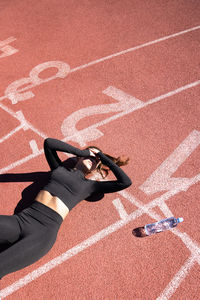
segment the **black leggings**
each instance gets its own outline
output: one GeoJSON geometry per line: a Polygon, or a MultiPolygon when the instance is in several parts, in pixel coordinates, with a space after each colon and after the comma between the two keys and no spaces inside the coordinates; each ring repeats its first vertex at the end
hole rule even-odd
{"type": "MultiPolygon", "coordinates": [[[[24,268],[34,263],[48,253],[55,243],[58,231],[63,221],[62,217],[55,211],[42,203],[35,201],[32,205],[16,215],[0,215],[0,279],[8,274],[24,268]]],[[[51,170],[53,170],[59,166],[61,162],[55,150],[50,148],[46,139],[44,142],[44,153],[51,170]]],[[[61,141],[54,139],[54,143],[59,150],[62,151],[69,150],[68,147],[75,149],[77,149],[61,141]]]]}
{"type": "Polygon", "coordinates": [[[32,205],[16,215],[0,215],[0,278],[1,278],[8,274],[29,266],[44,256],[53,246],[56,240],[58,231],[63,221],[62,217],[55,211],[42,203],[35,201],[32,205]]]}

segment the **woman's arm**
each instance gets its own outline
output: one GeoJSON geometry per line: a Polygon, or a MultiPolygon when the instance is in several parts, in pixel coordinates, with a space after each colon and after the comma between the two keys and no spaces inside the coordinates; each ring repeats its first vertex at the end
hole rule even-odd
{"type": "Polygon", "coordinates": [[[95,190],[98,192],[106,193],[110,193],[118,191],[126,188],[130,186],[132,183],[131,179],[129,178],[121,168],[105,155],[101,152],[97,152],[99,153],[97,154],[100,158],[103,164],[107,165],[114,174],[116,176],[117,180],[108,181],[98,182],[98,180],[95,184],[95,190]]]}
{"type": "Polygon", "coordinates": [[[45,180],[48,176],[48,173],[46,172],[32,172],[30,173],[14,173],[0,174],[0,182],[33,182],[45,180]]]}
{"type": "Polygon", "coordinates": [[[49,165],[51,169],[52,170],[56,169],[58,166],[62,164],[62,162],[58,156],[56,152],[57,151],[70,153],[79,156],[88,156],[90,155],[90,151],[88,149],[86,150],[81,150],[69,144],[64,142],[57,139],[52,138],[48,138],[44,140],[44,150],[45,156],[49,165]]]}

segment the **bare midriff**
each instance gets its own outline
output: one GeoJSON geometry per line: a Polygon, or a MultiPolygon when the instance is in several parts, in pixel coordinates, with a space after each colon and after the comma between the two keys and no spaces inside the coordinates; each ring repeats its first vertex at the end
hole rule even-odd
{"type": "Polygon", "coordinates": [[[48,191],[42,190],[38,193],[38,194],[36,198],[34,199],[39,202],[40,202],[49,207],[55,211],[59,214],[60,214],[63,219],[63,221],[69,212],[69,210],[68,208],[63,202],[61,199],[55,196],[52,196],[48,191]]]}

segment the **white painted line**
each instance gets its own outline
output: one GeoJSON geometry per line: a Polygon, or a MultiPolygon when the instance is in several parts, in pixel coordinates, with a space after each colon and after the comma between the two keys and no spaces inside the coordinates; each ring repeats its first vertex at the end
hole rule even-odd
{"type": "MultiPolygon", "coordinates": [[[[134,220],[142,215],[146,213],[157,220],[162,218],[156,213],[150,212],[149,210],[158,205],[161,201],[169,199],[173,194],[177,194],[179,191],[168,192],[161,196],[153,200],[149,203],[144,205],[129,193],[126,191],[117,192],[122,195],[126,198],[130,198],[128,200],[135,204],[139,208],[135,211],[129,215],[128,215],[126,219],[120,220],[114,223],[95,234],[67,251],[54,259],[45,264],[9,286],[4,289],[0,292],[0,297],[4,298],[13,293],[47,272],[74,256],[91,246],[110,234],[121,228],[130,222],[134,220]]],[[[192,241],[190,237],[187,234],[183,233],[176,229],[170,231],[180,237],[183,242],[186,243],[186,246],[191,252],[197,260],[197,257],[200,253],[200,248],[197,243],[192,241]]]]}
{"type": "Polygon", "coordinates": [[[159,207],[161,211],[162,211],[166,218],[173,216],[173,214],[171,210],[169,208],[167,204],[163,201],[162,204],[161,202],[159,207]]]}
{"type": "Polygon", "coordinates": [[[163,99],[165,99],[181,92],[183,92],[183,91],[188,89],[191,88],[198,86],[200,84],[200,80],[198,80],[196,81],[181,87],[168,93],[162,95],[157,97],[150,100],[148,100],[148,104],[152,104],[157,102],[163,99]]]}
{"type": "MultiPolygon", "coordinates": [[[[151,209],[156,206],[160,206],[163,202],[164,201],[168,200],[171,197],[182,191],[183,190],[176,188],[178,189],[171,190],[165,193],[159,197],[150,202],[143,207],[147,210],[150,209],[151,209]]],[[[198,174],[198,175],[191,179],[190,183],[188,183],[187,188],[188,189],[193,185],[200,181],[200,174],[198,174]]]]}
{"type": "Polygon", "coordinates": [[[112,201],[112,202],[116,209],[121,219],[123,219],[123,220],[127,218],[128,216],[128,215],[120,199],[118,198],[117,198],[112,201]]]}
{"type": "Polygon", "coordinates": [[[17,111],[15,114],[20,122],[21,122],[24,132],[25,131],[29,129],[28,123],[27,122],[22,111],[17,111]]]}
{"type": "Polygon", "coordinates": [[[31,123],[26,120],[22,112],[21,111],[15,112],[13,110],[9,109],[4,105],[1,102],[0,104],[0,108],[9,114],[14,118],[18,120],[21,124],[22,122],[22,127],[20,128],[23,128],[25,130],[30,129],[41,137],[45,139],[46,138],[48,137],[41,131],[34,127],[31,123]]]}
{"type": "Polygon", "coordinates": [[[3,41],[0,41],[0,51],[4,52],[0,54],[0,58],[4,58],[8,56],[12,55],[18,52],[19,50],[9,45],[10,43],[16,40],[16,38],[11,37],[3,41]]]}
{"type": "Polygon", "coordinates": [[[188,273],[195,263],[195,258],[192,254],[187,260],[183,266],[181,268],[175,275],[174,277],[169,283],[165,289],[161,294],[156,300],[166,300],[170,299],[182,281],[184,280],[188,273]]]}
{"type": "MultiPolygon", "coordinates": [[[[91,129],[96,130],[97,130],[95,127],[103,125],[111,121],[123,116],[136,110],[144,107],[150,104],[154,103],[171,96],[189,88],[196,86],[200,84],[200,80],[184,86],[168,93],[155,98],[150,100],[142,105],[143,101],[139,102],[141,100],[138,100],[137,105],[132,108],[132,109],[125,112],[123,112],[111,117],[106,120],[89,127],[87,130],[91,129]]],[[[135,47],[126,50],[115,54],[114,53],[113,57],[116,56],[123,54],[127,52],[133,51],[140,48],[144,47],[148,45],[157,43],[157,42],[171,38],[194,30],[200,29],[200,26],[198,26],[193,28],[186,30],[180,32],[148,43],[135,47]]],[[[30,124],[30,122],[26,121],[26,126],[27,126],[34,132],[43,138],[47,138],[47,136],[43,133],[30,124]]],[[[8,113],[13,117],[18,119],[20,122],[18,115],[13,111],[9,109],[4,105],[0,102],[0,108],[1,108],[8,113]]],[[[29,88],[30,87],[26,87],[22,89],[17,92],[28,90],[29,88]]],[[[8,170],[10,170],[8,168],[4,169],[4,168],[0,170],[0,173],[8,170]]],[[[0,97],[0,100],[4,100],[7,96],[3,96],[5,97],[0,97]]],[[[106,59],[111,58],[111,56],[107,57],[104,58],[106,59]]],[[[96,61],[100,63],[101,60],[96,61]]],[[[94,64],[93,61],[92,64],[94,64]]],[[[83,65],[86,66],[88,65],[83,65]]],[[[84,129],[83,132],[84,134],[84,129]]]]}
{"type": "Polygon", "coordinates": [[[32,154],[29,155],[25,157],[20,160],[16,161],[5,167],[0,170],[0,174],[6,173],[8,171],[13,169],[18,166],[22,165],[22,164],[27,162],[32,159],[38,156],[43,153],[44,153],[44,150],[42,149],[40,150],[39,151],[39,152],[32,154]]]}
{"type": "MultiPolygon", "coordinates": [[[[85,64],[70,70],[69,73],[70,73],[86,68],[99,63],[113,58],[127,53],[132,52],[145,47],[156,44],[160,42],[165,41],[172,38],[191,32],[196,30],[200,29],[200,26],[196,26],[196,27],[191,28],[163,37],[146,43],[127,49],[110,55],[93,61],[89,63],[85,64]]],[[[23,92],[31,88],[28,86],[18,90],[18,94],[20,92],[23,92]]],[[[56,75],[44,81],[47,82],[56,78],[56,75]]],[[[3,95],[5,96],[0,97],[0,101],[1,101],[7,98],[8,95],[3,95]]]]}
{"type": "Polygon", "coordinates": [[[76,111],[71,114],[62,122],[61,129],[62,134],[66,137],[73,136],[72,141],[78,143],[81,147],[85,147],[87,144],[87,142],[99,139],[104,135],[99,129],[92,127],[85,128],[84,130],[80,131],[76,128],[78,128],[77,124],[83,119],[87,117],[93,116],[97,114],[108,114],[112,112],[118,113],[119,112],[127,112],[134,107],[140,107],[143,102],[133,97],[114,87],[111,86],[102,92],[105,94],[112,97],[117,101],[113,102],[115,103],[94,105],[82,108],[76,111]]]}
{"type": "MultiPolygon", "coordinates": [[[[144,211],[151,209],[151,205],[148,204],[147,208],[138,209],[138,210],[128,216],[126,220],[121,220],[113,224],[99,232],[83,242],[69,250],[65,253],[43,266],[21,279],[17,282],[1,291],[0,294],[2,297],[12,294],[12,293],[33,280],[38,277],[55,267],[59,264],[65,261],[71,257],[77,254],[100,240],[109,234],[119,229],[126,224],[137,217],[143,214],[144,211]],[[30,277],[32,273],[33,277],[30,277]],[[27,279],[27,283],[25,282],[27,279]]],[[[135,50],[126,49],[126,52],[123,51],[100,60],[95,61],[96,63],[119,55],[142,48],[142,45],[137,47],[131,48],[135,50]]],[[[157,42],[163,41],[172,37],[174,37],[187,32],[198,29],[200,28],[200,26],[196,27],[167,37],[157,40],[157,42]]],[[[155,41],[149,43],[143,44],[143,47],[157,43],[155,41]]],[[[171,191],[166,193],[164,198],[168,196],[173,194],[171,191]]],[[[152,201],[156,205],[162,200],[154,199],[157,201],[152,201]]],[[[198,174],[196,177],[196,182],[199,182],[200,178],[198,174]]],[[[85,67],[95,63],[94,62],[84,65],[85,67]]],[[[24,159],[36,157],[33,155],[27,157],[24,159]]],[[[168,93],[168,97],[172,95],[168,93]]],[[[70,71],[75,72],[75,69],[70,71]]],[[[40,154],[44,152],[40,151],[40,154]]],[[[155,101],[151,103],[158,102],[155,101]]],[[[179,191],[175,191],[176,193],[179,191]]],[[[199,80],[198,83],[199,85],[199,80]]]]}
{"type": "Polygon", "coordinates": [[[91,62],[75,68],[70,70],[70,72],[74,72],[91,66],[99,63],[113,58],[127,53],[135,51],[142,48],[156,44],[160,42],[162,42],[172,38],[177,37],[184,34],[188,33],[192,31],[200,29],[200,26],[196,26],[196,27],[191,28],[183,31],[160,38],[146,43],[133,47],[107,56],[100,59],[95,60],[91,62]]]}
{"type": "Polygon", "coordinates": [[[14,111],[8,108],[3,104],[0,102],[0,108],[6,112],[14,118],[18,119],[18,118],[14,111]]]}
{"type": "MultiPolygon", "coordinates": [[[[165,96],[168,97],[177,93],[178,93],[183,90],[196,86],[200,84],[200,80],[195,82],[194,82],[183,87],[163,95],[155,98],[156,99],[158,100],[154,101],[154,99],[148,101],[143,104],[140,105],[140,107],[137,106],[130,109],[124,112],[124,111],[108,118],[99,122],[79,131],[78,134],[70,136],[65,137],[67,138],[62,139],[62,141],[66,142],[71,140],[79,134],[84,136],[84,131],[92,130],[96,130],[96,127],[98,127],[106,124],[125,115],[132,113],[132,112],[147,106],[151,104],[162,100],[165,99],[165,96]]],[[[26,158],[31,158],[35,157],[35,155],[33,156],[28,156],[4,168],[0,169],[0,174],[4,173],[13,168],[22,164],[23,163],[28,161],[29,159],[26,158]]],[[[29,126],[31,130],[32,130],[44,139],[48,137],[46,135],[35,128],[27,121],[27,123],[29,126]]],[[[39,155],[43,153],[43,149],[42,148],[38,154],[39,155]]],[[[0,106],[1,108],[1,104],[0,102],[0,106]]]]}
{"type": "Polygon", "coordinates": [[[66,261],[99,241],[105,237],[119,229],[126,224],[137,217],[141,216],[144,212],[140,209],[139,209],[130,215],[129,215],[127,219],[118,221],[90,237],[79,244],[75,246],[59,256],[45,264],[14,283],[4,289],[0,291],[0,297],[4,298],[10,295],[19,289],[25,286],[29,283],[56,267],[60,264],[66,261]]]}
{"type": "MultiPolygon", "coordinates": [[[[198,86],[200,84],[200,80],[197,81],[186,85],[182,87],[168,93],[162,95],[153,99],[146,101],[148,102],[142,102],[141,100],[141,104],[138,104],[138,106],[134,106],[131,108],[127,110],[114,115],[93,125],[90,126],[86,129],[92,129],[106,124],[123,116],[128,114],[132,113],[132,112],[148,106],[149,105],[160,101],[171,96],[179,93],[184,90],[186,90],[192,87],[198,86]]],[[[81,130],[84,131],[85,129],[81,130]]]]}
{"type": "MultiPolygon", "coordinates": [[[[74,72],[76,70],[81,69],[88,66],[93,65],[107,59],[114,57],[145,47],[149,45],[155,44],[161,41],[163,41],[192,31],[200,29],[200,26],[199,26],[189,29],[185,30],[159,39],[146,43],[142,45],[131,48],[128,49],[114,54],[92,62],[76,68],[70,71],[70,72],[74,72]]],[[[142,101],[138,100],[137,105],[131,110],[127,111],[127,113],[129,113],[137,109],[139,109],[148,105],[156,102],[171,96],[189,88],[193,87],[199,84],[200,82],[200,81],[197,81],[190,84],[163,95],[160,96],[150,100],[146,103],[142,104],[142,101]]],[[[122,113],[114,116],[110,118],[103,122],[99,122],[99,123],[95,125],[90,127],[91,129],[95,130],[95,127],[103,125],[126,114],[126,113],[122,112],[122,113]]],[[[26,126],[28,126],[32,131],[36,133],[43,138],[44,138],[48,137],[43,133],[37,129],[28,122],[26,120],[26,126]]],[[[9,109],[4,105],[0,103],[0,108],[1,108],[8,113],[13,117],[19,119],[18,115],[16,113],[9,109]]],[[[22,89],[17,92],[24,91],[30,88],[31,87],[26,87],[22,89]]],[[[0,100],[4,100],[7,96],[3,96],[5,97],[0,97],[0,100]]],[[[10,38],[12,40],[12,42],[14,38],[10,38]]],[[[3,169],[0,172],[4,172],[3,169]]],[[[56,79],[56,74],[55,77],[56,79]]],[[[9,169],[4,169],[7,170],[9,169]]]]}
{"type": "Polygon", "coordinates": [[[16,40],[16,38],[12,37],[7,38],[6,40],[2,41],[0,41],[0,48],[1,48],[7,45],[16,40]]]}
{"type": "Polygon", "coordinates": [[[181,239],[183,243],[184,243],[186,247],[191,253],[195,258],[198,264],[200,264],[200,248],[199,244],[190,237],[186,232],[181,232],[177,227],[173,229],[172,228],[173,234],[174,234],[181,239]]]}
{"type": "Polygon", "coordinates": [[[15,128],[15,129],[11,131],[6,135],[0,139],[0,143],[4,142],[5,140],[9,138],[17,132],[22,129],[22,127],[20,124],[19,126],[15,128]]]}
{"type": "MultiPolygon", "coordinates": [[[[160,208],[162,206],[163,202],[168,200],[173,196],[179,193],[181,191],[175,190],[177,191],[168,192],[153,200],[146,204],[144,204],[133,196],[132,194],[124,190],[118,192],[119,194],[132,203],[139,209],[143,210],[143,214],[144,212],[157,221],[161,220],[162,219],[160,215],[159,215],[153,211],[153,208],[158,207],[160,208]]],[[[197,242],[192,240],[188,234],[184,232],[184,233],[179,230],[180,229],[174,228],[170,231],[182,240],[186,247],[191,253],[191,254],[195,256],[199,264],[200,262],[198,259],[200,258],[200,247],[197,242]]]]}
{"type": "Polygon", "coordinates": [[[33,154],[38,154],[39,152],[39,150],[37,144],[35,140],[31,140],[29,143],[32,150],[33,154]]]}
{"type": "Polygon", "coordinates": [[[49,61],[40,64],[36,66],[29,72],[29,76],[27,77],[16,80],[15,81],[8,85],[4,93],[6,97],[10,100],[13,105],[18,103],[18,102],[27,100],[32,98],[36,95],[31,91],[30,90],[37,86],[39,86],[44,83],[52,80],[56,78],[65,78],[69,73],[70,68],[68,64],[64,62],[58,61],[49,61]],[[50,68],[56,68],[57,70],[56,74],[52,76],[45,79],[41,79],[40,73],[50,68]],[[20,87],[24,87],[24,89],[28,89],[29,91],[21,93],[18,91],[20,91],[20,87]]]}
{"type": "Polygon", "coordinates": [[[160,191],[177,189],[178,188],[183,190],[187,189],[187,185],[190,182],[191,178],[183,178],[171,177],[176,171],[186,160],[196,149],[200,144],[200,131],[194,130],[178,145],[178,146],[162,163],[150,176],[139,188],[147,194],[153,194],[160,191]]]}
{"type": "MultiPolygon", "coordinates": [[[[175,228],[170,231],[182,240],[186,247],[191,253],[192,261],[191,267],[189,262],[187,261],[185,265],[181,269],[174,277],[173,279],[168,285],[162,294],[162,296],[158,299],[160,300],[169,299],[175,291],[179,286],[188,273],[190,269],[196,261],[200,266],[200,247],[195,240],[194,242],[187,233],[183,232],[176,228],[175,228]]],[[[129,193],[124,190],[117,193],[121,194],[121,195],[126,199],[128,200],[140,209],[141,209],[151,217],[157,221],[161,220],[161,218],[158,214],[153,212],[151,208],[156,207],[155,202],[154,201],[158,200],[159,198],[163,198],[162,196],[152,201],[151,203],[145,205],[129,193]],[[152,206],[152,202],[155,203],[153,203],[155,206],[152,206]],[[151,207],[150,209],[147,207],[151,207]]],[[[160,209],[164,206],[162,200],[158,206],[160,209]]],[[[170,198],[170,194],[166,193],[165,201],[170,198]]],[[[171,212],[171,216],[173,215],[171,212]]]]}
{"type": "Polygon", "coordinates": [[[117,87],[110,86],[105,90],[104,89],[103,94],[107,94],[105,95],[112,97],[114,99],[120,101],[118,102],[129,104],[129,105],[139,107],[144,104],[144,102],[126,93],[121,90],[116,88],[117,87]]]}

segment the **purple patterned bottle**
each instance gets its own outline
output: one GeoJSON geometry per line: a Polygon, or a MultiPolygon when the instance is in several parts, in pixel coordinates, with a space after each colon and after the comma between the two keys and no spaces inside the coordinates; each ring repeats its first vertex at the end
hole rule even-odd
{"type": "Polygon", "coordinates": [[[169,217],[171,218],[164,219],[155,223],[148,224],[144,226],[146,234],[147,235],[152,235],[152,234],[161,232],[172,228],[177,226],[179,224],[177,223],[183,222],[183,218],[179,218],[169,217]]]}

